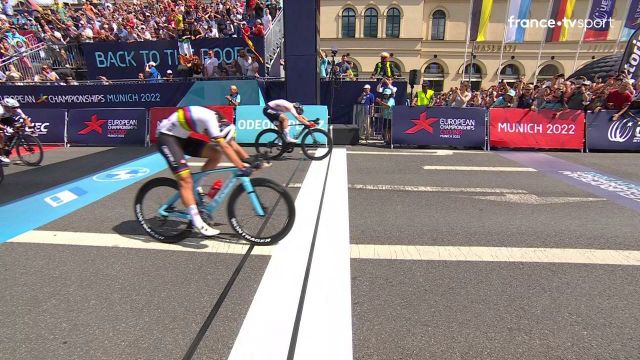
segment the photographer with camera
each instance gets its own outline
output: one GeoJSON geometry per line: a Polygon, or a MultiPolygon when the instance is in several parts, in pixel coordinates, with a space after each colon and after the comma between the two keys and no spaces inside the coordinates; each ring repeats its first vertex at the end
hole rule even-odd
{"type": "Polygon", "coordinates": [[[459,89],[458,87],[454,87],[449,98],[449,106],[454,107],[465,107],[467,103],[471,98],[471,95],[468,90],[468,86],[465,82],[461,83],[459,89]]]}

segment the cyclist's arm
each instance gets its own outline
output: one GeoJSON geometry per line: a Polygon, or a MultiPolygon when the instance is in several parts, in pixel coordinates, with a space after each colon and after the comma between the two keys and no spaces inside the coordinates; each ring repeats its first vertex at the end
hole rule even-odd
{"type": "Polygon", "coordinates": [[[240,170],[244,170],[247,166],[239,157],[235,151],[224,139],[225,138],[221,138],[215,140],[218,144],[223,152],[230,161],[240,170]]]}
{"type": "Polygon", "coordinates": [[[298,121],[305,125],[309,125],[309,121],[310,122],[307,118],[302,115],[298,114],[295,112],[293,112],[294,115],[298,121]]]}

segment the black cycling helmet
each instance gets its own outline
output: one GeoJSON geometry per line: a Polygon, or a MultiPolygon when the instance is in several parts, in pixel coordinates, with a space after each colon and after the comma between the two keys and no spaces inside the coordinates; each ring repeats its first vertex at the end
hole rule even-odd
{"type": "Polygon", "coordinates": [[[296,102],[292,104],[294,105],[293,106],[296,111],[299,115],[302,115],[304,113],[304,109],[302,105],[300,103],[296,102]]]}

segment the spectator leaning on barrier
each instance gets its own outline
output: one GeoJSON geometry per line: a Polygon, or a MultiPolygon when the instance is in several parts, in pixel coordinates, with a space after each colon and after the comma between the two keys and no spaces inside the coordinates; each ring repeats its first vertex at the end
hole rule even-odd
{"type": "Polygon", "coordinates": [[[245,50],[240,50],[238,56],[237,60],[240,65],[241,69],[241,75],[243,76],[247,76],[248,70],[252,60],[251,59],[248,55],[245,50]]]}
{"type": "Polygon", "coordinates": [[[574,81],[571,93],[567,97],[566,105],[568,109],[577,110],[584,110],[585,106],[589,103],[590,97],[588,91],[588,87],[585,88],[585,81],[579,79],[574,81]]]}
{"type": "Polygon", "coordinates": [[[523,109],[528,109],[535,110],[535,105],[533,95],[533,90],[534,88],[532,84],[526,84],[522,89],[522,93],[518,96],[516,104],[516,108],[523,109]]]}
{"type": "Polygon", "coordinates": [[[212,50],[208,50],[208,55],[205,59],[204,66],[204,72],[205,78],[211,78],[218,77],[219,75],[219,70],[218,68],[219,62],[215,56],[212,50]]]}
{"type": "Polygon", "coordinates": [[[250,64],[248,69],[247,76],[251,78],[255,78],[259,77],[259,63],[258,56],[254,53],[251,57],[251,64],[250,64]]]}
{"type": "Polygon", "coordinates": [[[158,82],[161,77],[160,73],[158,71],[155,67],[156,66],[155,62],[150,62],[146,65],[145,70],[144,77],[152,82],[158,82]]]}
{"type": "Polygon", "coordinates": [[[468,90],[468,86],[466,83],[462,83],[459,88],[454,88],[449,99],[449,106],[454,107],[465,107],[467,103],[470,99],[471,95],[468,90]]]}
{"type": "Polygon", "coordinates": [[[421,89],[417,91],[412,101],[411,106],[432,106],[434,99],[434,91],[431,87],[430,82],[426,80],[422,80],[421,89]]]}
{"type": "Polygon", "coordinates": [[[539,109],[546,109],[561,110],[566,109],[566,105],[562,88],[557,88],[552,91],[552,95],[547,98],[544,103],[539,109]]]}
{"type": "MultiPolygon", "coordinates": [[[[612,120],[618,120],[619,116],[628,110],[632,100],[632,94],[628,90],[631,85],[629,81],[624,78],[620,77],[616,81],[617,89],[609,92],[606,99],[606,109],[611,110],[617,110],[616,114],[612,115],[612,120]]],[[[593,111],[597,111],[596,112],[601,110],[600,106],[593,111]]]]}
{"type": "Polygon", "coordinates": [[[173,71],[171,70],[167,70],[166,73],[164,80],[166,82],[174,82],[175,80],[173,75],[173,71]]]}

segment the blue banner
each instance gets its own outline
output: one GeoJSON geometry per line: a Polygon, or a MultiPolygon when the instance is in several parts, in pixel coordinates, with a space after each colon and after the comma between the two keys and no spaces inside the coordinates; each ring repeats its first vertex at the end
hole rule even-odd
{"type": "Polygon", "coordinates": [[[66,110],[60,109],[27,109],[23,108],[24,114],[30,117],[35,129],[35,132],[41,142],[47,144],[64,144],[65,138],[66,110]]]}
{"type": "Polygon", "coordinates": [[[486,110],[481,108],[422,107],[395,106],[393,110],[392,129],[392,143],[406,145],[428,145],[474,147],[480,147],[485,148],[486,130],[486,110]]]}
{"type": "Polygon", "coordinates": [[[103,108],[101,109],[78,109],[70,110],[68,114],[68,120],[67,141],[71,145],[145,145],[146,141],[147,127],[147,122],[146,109],[111,109],[103,108]]]}
{"type": "Polygon", "coordinates": [[[243,104],[251,105],[264,103],[256,80],[217,80],[215,81],[144,83],[115,84],[109,85],[87,85],[65,86],[40,85],[28,86],[3,86],[0,99],[12,98],[18,101],[24,106],[32,108],[45,108],[72,109],[95,108],[145,108],[169,106],[190,106],[229,105],[225,97],[229,92],[230,85],[236,85],[241,95],[243,104]]]}
{"type": "MultiPolygon", "coordinates": [[[[268,128],[275,128],[272,122],[263,115],[263,106],[240,106],[236,108],[236,116],[237,142],[245,144],[254,143],[259,132],[268,128]]],[[[326,106],[310,105],[304,105],[304,116],[312,120],[316,118],[320,119],[319,127],[328,131],[328,115],[326,106]]],[[[301,124],[289,112],[288,114],[290,129],[290,136],[294,138],[302,128],[301,124]]]]}
{"type": "Polygon", "coordinates": [[[589,112],[586,117],[587,127],[586,137],[587,143],[587,150],[640,150],[640,111],[627,112],[616,121],[612,121],[612,116],[617,112],[613,111],[603,111],[596,113],[589,112]]]}
{"type": "MultiPolygon", "coordinates": [[[[143,73],[147,63],[152,62],[156,63],[156,68],[163,77],[167,70],[174,71],[174,76],[178,78],[177,69],[180,64],[179,57],[180,53],[177,40],[156,40],[158,41],[124,42],[105,42],[83,43],[82,47],[88,70],[88,79],[95,79],[99,76],[105,76],[110,79],[136,79],[139,73],[143,73]]],[[[243,38],[218,38],[214,39],[203,39],[190,41],[194,54],[199,56],[202,61],[206,57],[208,50],[212,50],[217,59],[226,63],[230,63],[236,60],[240,50],[246,50],[249,55],[253,53],[249,48],[243,38]]],[[[257,52],[264,58],[264,38],[251,38],[257,52]]],[[[260,65],[260,75],[264,75],[264,64],[260,65]]]]}

